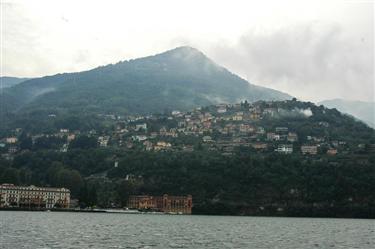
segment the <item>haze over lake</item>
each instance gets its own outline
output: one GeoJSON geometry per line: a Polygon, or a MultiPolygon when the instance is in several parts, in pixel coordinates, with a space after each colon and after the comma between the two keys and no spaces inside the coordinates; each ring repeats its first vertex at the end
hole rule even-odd
{"type": "Polygon", "coordinates": [[[297,218],[237,217],[229,216],[189,216],[167,215],[122,214],[73,213],[51,212],[0,212],[0,248],[155,248],[290,248],[375,248],[375,220],[351,219],[297,218]]]}

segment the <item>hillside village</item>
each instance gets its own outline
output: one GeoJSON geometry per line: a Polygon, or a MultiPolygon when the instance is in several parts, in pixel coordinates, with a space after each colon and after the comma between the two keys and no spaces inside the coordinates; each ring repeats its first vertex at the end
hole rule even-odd
{"type": "MultiPolygon", "coordinates": [[[[238,104],[222,104],[197,108],[189,112],[175,110],[165,114],[158,114],[141,116],[135,115],[97,114],[97,118],[108,125],[106,129],[85,131],[60,128],[57,132],[51,133],[33,134],[20,128],[11,131],[7,136],[0,139],[0,149],[2,158],[11,159],[18,153],[25,149],[54,149],[61,152],[66,152],[71,148],[78,147],[85,143],[84,138],[92,144],[82,146],[115,147],[124,150],[140,150],[161,152],[166,151],[181,151],[190,152],[203,149],[219,152],[223,155],[231,156],[236,150],[247,150],[256,153],[262,153],[277,152],[283,154],[297,153],[309,156],[320,155],[336,156],[338,154],[348,154],[356,152],[372,150],[374,146],[359,138],[355,140],[345,137],[338,137],[334,128],[327,118],[330,114],[341,115],[338,111],[328,109],[322,106],[318,107],[310,103],[299,102],[294,99],[290,101],[261,101],[250,104],[246,101],[238,104]],[[304,123],[308,121],[308,128],[304,123]]],[[[51,113],[47,118],[52,119],[56,118],[56,114],[51,113]]]]}

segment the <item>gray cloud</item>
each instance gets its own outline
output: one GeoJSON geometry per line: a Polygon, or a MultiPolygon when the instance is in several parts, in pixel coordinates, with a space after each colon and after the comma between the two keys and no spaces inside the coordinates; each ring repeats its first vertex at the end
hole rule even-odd
{"type": "Polygon", "coordinates": [[[209,53],[215,60],[241,75],[253,83],[285,91],[300,98],[308,100],[317,100],[333,98],[360,99],[369,101],[374,99],[374,50],[373,29],[365,36],[359,36],[348,34],[344,28],[337,24],[313,22],[285,28],[271,33],[258,33],[254,30],[243,35],[234,45],[220,44],[210,48],[209,53]]]}
{"type": "Polygon", "coordinates": [[[19,1],[1,1],[2,41],[1,53],[3,60],[0,66],[2,75],[25,77],[34,77],[65,72],[80,71],[122,60],[146,56],[167,50],[177,46],[189,45],[201,50],[216,62],[255,84],[281,90],[304,100],[319,101],[325,99],[342,98],[356,100],[374,100],[374,34],[373,2],[364,1],[336,1],[332,3],[322,0],[306,1],[242,1],[236,4],[226,0],[221,4],[215,2],[215,11],[212,11],[212,4],[199,2],[198,10],[191,1],[182,8],[173,1],[164,4],[154,3],[153,7],[143,8],[151,4],[147,1],[112,1],[103,12],[102,1],[90,1],[90,11],[86,11],[88,5],[81,1],[70,1],[58,2],[17,0],[19,1]],[[124,15],[123,9],[133,10],[124,15]],[[140,12],[146,18],[140,18],[140,12]],[[193,11],[195,18],[190,18],[193,11]]]}

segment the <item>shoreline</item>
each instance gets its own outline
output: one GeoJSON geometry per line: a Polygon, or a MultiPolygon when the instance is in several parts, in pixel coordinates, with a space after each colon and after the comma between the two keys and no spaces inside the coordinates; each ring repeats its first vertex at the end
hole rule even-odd
{"type": "Polygon", "coordinates": [[[338,216],[320,215],[299,215],[265,214],[224,214],[202,213],[183,214],[173,213],[169,213],[146,211],[133,210],[113,209],[49,209],[43,208],[39,209],[19,208],[0,208],[0,211],[13,211],[36,212],[62,212],[85,213],[90,213],[113,214],[131,214],[154,215],[176,215],[180,216],[181,215],[185,216],[189,215],[196,216],[221,216],[244,217],[255,217],[276,218],[274,217],[281,218],[319,218],[342,219],[375,219],[372,215],[368,216],[342,216],[336,215],[338,216]]]}

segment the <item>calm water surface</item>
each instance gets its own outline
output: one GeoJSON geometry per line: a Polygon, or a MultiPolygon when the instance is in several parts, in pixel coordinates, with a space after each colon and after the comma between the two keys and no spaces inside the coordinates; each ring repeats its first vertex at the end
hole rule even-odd
{"type": "Polygon", "coordinates": [[[0,248],[112,248],[241,248],[315,248],[375,248],[375,220],[347,219],[282,218],[248,217],[214,216],[187,216],[132,214],[69,213],[49,212],[22,212],[0,211],[0,248]]]}

